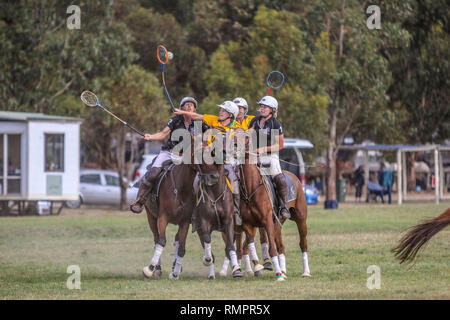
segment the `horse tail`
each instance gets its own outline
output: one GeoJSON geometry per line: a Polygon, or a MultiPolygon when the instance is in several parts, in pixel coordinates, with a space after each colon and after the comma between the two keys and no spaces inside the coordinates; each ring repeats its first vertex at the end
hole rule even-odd
{"type": "Polygon", "coordinates": [[[416,226],[410,227],[405,235],[401,239],[397,247],[391,250],[395,253],[395,257],[400,260],[400,263],[407,262],[412,262],[423,245],[425,245],[432,237],[450,224],[450,208],[437,217],[432,219],[426,220],[416,226]]]}

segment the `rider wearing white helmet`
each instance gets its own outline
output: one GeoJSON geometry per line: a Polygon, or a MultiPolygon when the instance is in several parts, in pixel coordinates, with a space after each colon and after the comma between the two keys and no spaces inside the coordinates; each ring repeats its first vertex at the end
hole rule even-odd
{"type": "MultiPolygon", "coordinates": [[[[225,131],[229,131],[231,129],[236,129],[240,127],[236,121],[239,113],[239,108],[233,101],[225,101],[220,104],[219,116],[205,114],[205,115],[194,113],[176,109],[175,114],[188,115],[194,120],[201,120],[208,125],[212,127],[221,128],[225,131]]],[[[241,225],[242,223],[239,207],[240,203],[239,190],[239,184],[237,176],[233,167],[234,163],[226,163],[225,168],[228,172],[228,176],[232,190],[234,202],[234,209],[235,225],[241,225]]]]}
{"type": "Polygon", "coordinates": [[[257,132],[257,152],[260,156],[262,162],[270,162],[270,167],[268,171],[264,168],[261,168],[262,173],[270,175],[276,187],[280,206],[279,213],[285,219],[291,218],[289,212],[286,206],[287,202],[287,186],[285,177],[282,172],[279,160],[278,151],[283,148],[283,139],[284,137],[281,123],[276,119],[276,115],[278,108],[278,102],[273,96],[265,96],[258,102],[260,106],[260,115],[256,117],[250,122],[249,127],[257,132]],[[275,130],[275,137],[274,141],[271,140],[273,130],[275,130]]]}
{"type": "MultiPolygon", "coordinates": [[[[130,207],[131,211],[135,213],[139,213],[143,211],[143,206],[146,200],[147,191],[153,187],[153,185],[162,171],[162,166],[165,161],[171,160],[174,155],[170,152],[178,142],[172,140],[171,137],[172,133],[177,129],[186,129],[193,133],[194,131],[194,119],[188,115],[176,115],[168,121],[167,126],[160,132],[153,134],[144,134],[144,140],[163,141],[170,137],[162,146],[160,152],[154,161],[151,167],[146,169],[148,169],[143,178],[138,192],[137,199],[130,207]]],[[[185,111],[195,113],[197,106],[197,101],[191,97],[184,97],[180,103],[180,108],[185,111]]],[[[203,124],[202,131],[205,132],[208,128],[207,124],[203,124]]]]}
{"type": "Polygon", "coordinates": [[[249,116],[247,115],[248,111],[248,106],[247,102],[244,98],[238,97],[233,100],[233,101],[239,108],[239,113],[236,119],[237,123],[238,126],[244,130],[248,130],[248,126],[250,122],[254,117],[253,115],[249,116]]]}

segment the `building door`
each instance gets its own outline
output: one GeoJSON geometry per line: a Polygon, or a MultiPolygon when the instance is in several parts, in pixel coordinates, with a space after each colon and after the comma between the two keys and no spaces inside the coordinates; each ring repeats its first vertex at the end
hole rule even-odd
{"type": "Polygon", "coordinates": [[[21,194],[21,180],[22,176],[21,159],[21,134],[0,134],[0,195],[8,195],[21,194]]]}

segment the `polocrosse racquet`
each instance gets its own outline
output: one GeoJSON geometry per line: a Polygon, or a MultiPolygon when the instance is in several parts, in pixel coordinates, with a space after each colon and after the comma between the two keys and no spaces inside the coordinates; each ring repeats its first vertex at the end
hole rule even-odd
{"type": "Polygon", "coordinates": [[[270,95],[272,89],[278,89],[283,85],[285,78],[283,73],[279,71],[275,70],[270,72],[266,79],[266,83],[269,88],[270,88],[268,92],[267,91],[267,95],[270,95]]]}
{"type": "Polygon", "coordinates": [[[131,129],[137,133],[142,136],[144,136],[144,134],[138,130],[112,113],[101,105],[100,106],[99,101],[97,97],[93,92],[87,91],[83,91],[81,95],[81,99],[85,105],[92,107],[98,106],[104,111],[105,111],[112,116],[131,129]]]}
{"type": "Polygon", "coordinates": [[[167,89],[165,81],[164,72],[164,68],[167,63],[168,63],[169,59],[172,59],[173,55],[172,53],[167,51],[167,50],[164,45],[159,45],[157,48],[157,58],[161,65],[162,80],[165,94],[167,98],[169,101],[172,112],[175,112],[175,108],[173,104],[167,89]]]}

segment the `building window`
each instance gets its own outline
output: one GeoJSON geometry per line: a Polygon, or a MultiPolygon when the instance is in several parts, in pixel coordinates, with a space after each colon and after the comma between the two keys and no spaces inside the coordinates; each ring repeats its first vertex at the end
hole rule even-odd
{"type": "Polygon", "coordinates": [[[64,134],[45,134],[45,172],[64,172],[64,134]]]}

